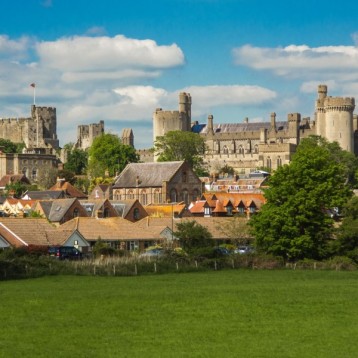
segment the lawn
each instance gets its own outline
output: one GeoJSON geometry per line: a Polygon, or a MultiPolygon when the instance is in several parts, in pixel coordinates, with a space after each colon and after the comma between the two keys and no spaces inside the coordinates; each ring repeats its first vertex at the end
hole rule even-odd
{"type": "Polygon", "coordinates": [[[278,270],[272,271],[228,270],[226,271],[127,277],[99,277],[57,276],[25,280],[0,282],[0,357],[316,357],[358,357],[358,272],[278,270]]]}

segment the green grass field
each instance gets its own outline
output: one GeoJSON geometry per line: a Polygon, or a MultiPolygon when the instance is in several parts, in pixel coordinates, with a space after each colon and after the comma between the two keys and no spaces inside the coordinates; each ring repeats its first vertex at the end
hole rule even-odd
{"type": "Polygon", "coordinates": [[[326,357],[358,357],[358,272],[278,270],[272,271],[230,270],[226,271],[129,277],[96,277],[58,276],[16,281],[0,282],[0,357],[326,357]]]}

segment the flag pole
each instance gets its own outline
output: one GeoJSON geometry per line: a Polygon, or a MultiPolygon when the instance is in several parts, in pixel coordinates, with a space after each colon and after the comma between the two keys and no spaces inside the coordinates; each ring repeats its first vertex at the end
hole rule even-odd
{"type": "Polygon", "coordinates": [[[35,83],[33,83],[30,85],[33,89],[33,105],[37,104],[36,103],[36,87],[35,83]]]}

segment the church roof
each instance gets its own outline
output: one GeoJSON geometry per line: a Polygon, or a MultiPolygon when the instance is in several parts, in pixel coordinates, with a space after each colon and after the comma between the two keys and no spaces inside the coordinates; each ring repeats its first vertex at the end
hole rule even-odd
{"type": "Polygon", "coordinates": [[[163,185],[163,181],[170,181],[179,169],[184,163],[184,161],[175,161],[171,162],[162,162],[140,163],[132,163],[128,164],[119,176],[114,184],[113,188],[136,187],[160,187],[163,185]]]}

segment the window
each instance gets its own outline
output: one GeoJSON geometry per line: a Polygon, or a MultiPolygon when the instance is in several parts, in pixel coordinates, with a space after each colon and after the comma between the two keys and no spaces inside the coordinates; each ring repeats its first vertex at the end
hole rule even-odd
{"type": "Polygon", "coordinates": [[[135,196],[133,191],[132,190],[128,191],[128,195],[127,193],[128,199],[135,199],[135,196]]]}
{"type": "Polygon", "coordinates": [[[37,170],[38,169],[34,168],[32,170],[32,176],[31,176],[33,180],[36,180],[37,178],[37,170]]]}
{"type": "Polygon", "coordinates": [[[227,215],[232,216],[232,210],[233,210],[232,206],[227,206],[226,208],[227,212],[227,215]]]}
{"type": "Polygon", "coordinates": [[[104,218],[108,218],[110,215],[110,211],[108,207],[104,208],[103,216],[104,218]]]}
{"type": "Polygon", "coordinates": [[[225,144],[223,148],[223,153],[226,154],[228,154],[229,151],[227,146],[225,144]]]}
{"type": "Polygon", "coordinates": [[[266,161],[266,167],[270,169],[271,169],[272,165],[271,159],[269,156],[266,161]]]}
{"type": "Polygon", "coordinates": [[[209,207],[204,207],[204,216],[210,216],[211,214],[211,208],[209,207]]]}
{"type": "Polygon", "coordinates": [[[154,195],[154,203],[161,203],[162,201],[162,196],[160,191],[159,190],[155,190],[154,195]]]}
{"type": "Polygon", "coordinates": [[[73,212],[73,218],[75,218],[79,216],[79,209],[77,208],[75,208],[73,212]]]}
{"type": "Polygon", "coordinates": [[[128,251],[132,251],[137,250],[139,246],[138,247],[138,242],[136,241],[129,241],[126,243],[127,249],[128,251]]]}
{"type": "Polygon", "coordinates": [[[240,154],[244,154],[244,150],[242,146],[241,145],[238,149],[238,153],[240,154]]]}
{"type": "Polygon", "coordinates": [[[282,160],[279,156],[277,159],[277,167],[283,166],[282,165],[282,160]]]}
{"type": "Polygon", "coordinates": [[[199,195],[199,191],[196,189],[193,190],[192,200],[194,201],[198,200],[199,195]]]}
{"type": "Polygon", "coordinates": [[[177,202],[177,193],[175,189],[171,189],[170,194],[170,198],[171,202],[177,202]]]}
{"type": "Polygon", "coordinates": [[[141,192],[140,197],[140,201],[142,205],[147,205],[147,195],[145,190],[141,192]]]}
{"type": "Polygon", "coordinates": [[[182,200],[187,204],[189,204],[189,194],[187,190],[185,188],[182,192],[182,200]]]}
{"type": "Polygon", "coordinates": [[[140,212],[138,208],[135,208],[133,212],[133,216],[134,220],[139,220],[140,218],[140,212]]]}

